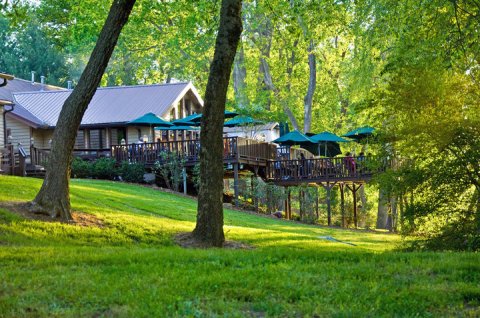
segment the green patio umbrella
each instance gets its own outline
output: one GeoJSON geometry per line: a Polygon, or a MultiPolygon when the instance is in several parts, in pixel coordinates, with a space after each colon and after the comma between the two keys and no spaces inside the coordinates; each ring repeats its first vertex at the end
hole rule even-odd
{"type": "Polygon", "coordinates": [[[252,125],[263,124],[263,122],[252,118],[253,117],[245,116],[238,116],[234,118],[226,122],[225,121],[224,127],[232,127],[243,126],[252,125]]]}
{"type": "Polygon", "coordinates": [[[161,127],[169,127],[174,125],[169,122],[164,120],[158,116],[153,113],[150,112],[143,115],[129,122],[127,122],[127,125],[140,126],[161,127]]]}
{"type": "Polygon", "coordinates": [[[307,136],[300,132],[295,130],[286,134],[281,137],[274,140],[273,142],[278,144],[291,146],[295,145],[299,145],[300,147],[309,151],[315,155],[318,155],[318,143],[312,140],[307,136]]]}
{"type": "Polygon", "coordinates": [[[127,122],[127,125],[136,126],[149,126],[150,128],[152,140],[154,140],[155,136],[154,132],[152,128],[155,127],[170,127],[174,125],[169,122],[164,120],[158,116],[151,112],[143,115],[129,122],[127,122]]]}
{"type": "Polygon", "coordinates": [[[348,132],[346,134],[342,135],[342,137],[346,137],[359,141],[365,138],[367,138],[373,134],[375,130],[375,128],[368,126],[363,126],[365,127],[361,127],[348,132]]]}
{"type": "MultiPolygon", "coordinates": [[[[193,114],[184,118],[178,119],[171,122],[175,125],[181,125],[196,126],[200,126],[201,124],[202,114],[193,114]]],[[[225,111],[224,114],[225,119],[233,118],[234,117],[238,115],[238,113],[231,111],[225,111]]]]}
{"type": "Polygon", "coordinates": [[[158,127],[154,129],[163,131],[167,130],[176,131],[198,131],[201,129],[197,127],[188,126],[184,126],[174,125],[176,126],[164,127],[158,127]]]}
{"type": "Polygon", "coordinates": [[[341,153],[339,142],[350,142],[347,140],[327,131],[323,132],[309,137],[311,140],[318,142],[319,152],[322,155],[326,157],[333,157],[341,153]]]}

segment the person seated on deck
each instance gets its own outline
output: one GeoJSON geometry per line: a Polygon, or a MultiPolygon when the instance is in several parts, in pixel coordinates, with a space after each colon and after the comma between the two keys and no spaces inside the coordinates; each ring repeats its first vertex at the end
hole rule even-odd
{"type": "Polygon", "coordinates": [[[350,152],[347,152],[345,157],[344,160],[344,165],[346,170],[350,176],[353,176],[355,174],[356,168],[356,164],[354,158],[352,157],[350,152]]]}
{"type": "Polygon", "coordinates": [[[360,152],[359,156],[357,158],[357,162],[356,167],[358,172],[362,173],[364,169],[365,159],[365,157],[364,152],[360,152]]]}
{"type": "Polygon", "coordinates": [[[302,153],[300,153],[300,155],[298,159],[299,161],[299,167],[300,177],[303,178],[307,177],[308,169],[307,164],[307,160],[304,154],[302,153]]]}

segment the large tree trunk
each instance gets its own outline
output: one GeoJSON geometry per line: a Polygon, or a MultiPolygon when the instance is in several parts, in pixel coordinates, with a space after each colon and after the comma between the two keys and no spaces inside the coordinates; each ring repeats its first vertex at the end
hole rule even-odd
{"type": "Polygon", "coordinates": [[[127,21],[134,4],[136,0],[115,0],[112,4],[109,14],[85,69],[76,87],[64,103],[53,135],[51,152],[47,166],[46,176],[39,192],[31,204],[31,212],[49,214],[52,218],[59,217],[65,220],[71,220],[69,189],[70,167],[73,156],[72,152],[74,147],[76,135],[83,116],[97,88],[117,42],[120,32],[127,21]]]}
{"type": "Polygon", "coordinates": [[[246,108],[249,104],[249,100],[248,95],[246,91],[246,78],[247,74],[246,72],[244,51],[243,48],[240,48],[237,53],[234,64],[233,74],[233,78],[235,99],[237,104],[240,108],[246,108]]]}
{"type": "Polygon", "coordinates": [[[384,189],[380,188],[379,191],[378,205],[378,209],[376,227],[378,229],[387,229],[388,215],[388,209],[387,205],[388,203],[388,199],[387,194],[386,194],[384,189]]]}
{"type": "Polygon", "coordinates": [[[223,221],[223,206],[222,202],[223,188],[223,142],[222,138],[226,97],[231,71],[242,29],[241,10],[242,0],[222,0],[219,30],[216,41],[214,57],[211,66],[205,96],[205,105],[201,128],[200,177],[200,189],[198,199],[197,223],[192,235],[207,245],[220,247],[224,244],[223,221]]]}
{"type": "Polygon", "coordinates": [[[314,44],[313,40],[310,40],[310,44],[308,50],[309,77],[309,83],[307,92],[304,98],[304,133],[308,133],[311,130],[312,112],[313,96],[315,92],[316,86],[316,58],[314,52],[313,53],[314,48],[314,44]]]}

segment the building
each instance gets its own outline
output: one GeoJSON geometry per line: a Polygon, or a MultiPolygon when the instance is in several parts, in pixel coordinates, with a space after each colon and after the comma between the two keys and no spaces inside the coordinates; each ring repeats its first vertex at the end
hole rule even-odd
{"type": "Polygon", "coordinates": [[[276,121],[271,123],[262,124],[256,125],[249,125],[233,127],[224,127],[224,134],[229,137],[241,137],[246,138],[253,139],[266,142],[271,142],[276,139],[280,137],[280,132],[279,125],[276,121]]]}
{"type": "MultiPolygon", "coordinates": [[[[77,135],[75,149],[105,149],[122,142],[133,143],[147,135],[148,141],[163,138],[159,134],[155,136],[152,127],[139,126],[128,126],[127,123],[147,113],[151,112],[166,120],[180,119],[196,112],[201,112],[204,102],[191,82],[164,84],[111,87],[104,87],[98,88],[84,115],[77,135]]],[[[14,104],[13,110],[5,114],[6,124],[4,128],[9,143],[16,145],[21,144],[27,150],[31,144],[38,148],[49,148],[55,126],[64,103],[73,90],[62,89],[33,84],[26,81],[19,80],[23,86],[27,82],[30,86],[15,87],[9,83],[9,93],[14,104]],[[39,88],[34,91],[30,88],[39,88]]]]}

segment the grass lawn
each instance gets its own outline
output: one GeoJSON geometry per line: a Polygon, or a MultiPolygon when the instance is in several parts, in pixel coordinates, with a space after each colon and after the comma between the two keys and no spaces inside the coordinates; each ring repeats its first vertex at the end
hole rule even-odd
{"type": "MultiPolygon", "coordinates": [[[[401,239],[394,235],[315,227],[225,210],[225,230],[227,239],[248,243],[256,248],[249,250],[231,250],[217,249],[203,250],[183,249],[173,243],[175,233],[193,230],[197,204],[193,200],[134,185],[93,180],[72,180],[71,197],[73,210],[93,214],[103,221],[104,228],[25,220],[5,209],[0,209],[0,317],[288,317],[431,316],[480,316],[480,255],[476,253],[409,253],[396,251],[401,239]],[[355,246],[320,239],[319,236],[330,236],[355,244],[355,246]]],[[[0,201],[31,201],[41,184],[41,180],[0,176],[0,201]]]]}

